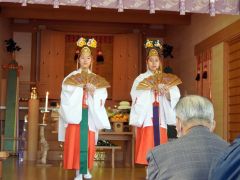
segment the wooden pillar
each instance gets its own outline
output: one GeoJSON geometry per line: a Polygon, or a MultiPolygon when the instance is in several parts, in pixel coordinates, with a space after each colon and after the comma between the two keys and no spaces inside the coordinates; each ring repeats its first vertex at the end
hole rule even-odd
{"type": "Polygon", "coordinates": [[[37,159],[38,141],[38,130],[39,124],[38,126],[39,118],[39,100],[37,99],[30,99],[29,101],[28,108],[29,106],[28,119],[28,138],[27,145],[28,143],[27,156],[27,160],[32,161],[38,160],[37,159]]]}

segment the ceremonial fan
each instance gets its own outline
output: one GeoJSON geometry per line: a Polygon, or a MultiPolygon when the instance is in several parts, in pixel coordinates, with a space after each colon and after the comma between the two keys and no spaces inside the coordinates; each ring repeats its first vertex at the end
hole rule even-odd
{"type": "Polygon", "coordinates": [[[148,77],[143,80],[138,84],[137,89],[138,90],[153,90],[158,92],[159,90],[158,86],[159,84],[163,84],[170,88],[173,86],[175,86],[181,84],[182,82],[176,75],[168,73],[162,73],[158,71],[154,73],[154,75],[148,77]]]}
{"type": "Polygon", "coordinates": [[[88,85],[88,83],[93,85],[97,88],[96,89],[102,88],[106,88],[110,87],[110,84],[102,77],[93,73],[89,73],[85,71],[80,72],[82,73],[78,73],[67,78],[64,83],[70,85],[72,85],[82,87],[84,88],[87,83],[88,85]]]}

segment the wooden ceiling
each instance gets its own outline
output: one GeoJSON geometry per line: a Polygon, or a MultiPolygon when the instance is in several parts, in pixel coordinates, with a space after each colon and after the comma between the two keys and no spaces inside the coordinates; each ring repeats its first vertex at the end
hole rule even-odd
{"type": "Polygon", "coordinates": [[[105,9],[93,8],[89,11],[82,7],[61,6],[57,9],[54,9],[53,6],[41,5],[33,5],[29,4],[25,7],[21,6],[21,4],[11,3],[0,3],[0,17],[13,18],[25,19],[46,20],[55,20],[74,21],[89,22],[120,23],[143,24],[171,25],[189,25],[191,20],[191,15],[189,14],[182,16],[177,12],[157,12],[154,14],[149,14],[149,11],[131,10],[126,10],[120,14],[117,10],[109,9],[105,9]]]}

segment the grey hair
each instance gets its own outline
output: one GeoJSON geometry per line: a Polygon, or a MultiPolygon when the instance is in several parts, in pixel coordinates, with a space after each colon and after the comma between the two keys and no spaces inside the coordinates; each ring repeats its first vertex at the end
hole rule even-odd
{"type": "Polygon", "coordinates": [[[188,96],[181,98],[177,104],[175,108],[176,112],[176,115],[179,119],[181,121],[184,123],[187,123],[191,121],[200,122],[198,123],[206,122],[210,124],[213,124],[214,122],[214,111],[213,104],[206,98],[201,96],[195,95],[188,95],[188,96]]]}

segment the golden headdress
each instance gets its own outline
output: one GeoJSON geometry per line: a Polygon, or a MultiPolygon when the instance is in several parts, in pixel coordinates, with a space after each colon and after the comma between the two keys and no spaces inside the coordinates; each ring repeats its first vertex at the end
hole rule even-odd
{"type": "Polygon", "coordinates": [[[82,37],[81,38],[80,37],[76,43],[78,48],[81,48],[80,52],[79,49],[77,49],[75,54],[75,58],[74,58],[75,60],[79,58],[80,55],[86,55],[88,56],[92,54],[91,51],[90,47],[91,48],[96,48],[97,46],[97,41],[93,38],[89,38],[89,39],[82,37]]]}
{"type": "Polygon", "coordinates": [[[147,51],[147,57],[156,56],[161,56],[162,54],[163,46],[160,42],[160,40],[150,40],[148,38],[144,45],[147,51]]]}
{"type": "Polygon", "coordinates": [[[147,58],[152,56],[156,56],[163,57],[165,58],[169,56],[169,57],[173,57],[172,54],[173,47],[165,43],[164,44],[159,41],[161,40],[151,40],[147,39],[144,45],[145,49],[146,47],[147,54],[147,58]]]}

